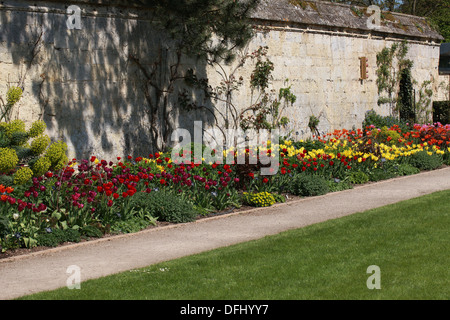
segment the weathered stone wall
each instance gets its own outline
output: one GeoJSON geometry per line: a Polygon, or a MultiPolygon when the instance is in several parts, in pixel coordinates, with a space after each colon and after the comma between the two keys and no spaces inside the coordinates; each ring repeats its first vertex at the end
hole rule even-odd
{"type": "MultiPolygon", "coordinates": [[[[151,126],[148,115],[149,106],[143,87],[145,78],[140,66],[150,71],[156,59],[167,67],[158,69],[162,80],[167,78],[176,57],[170,51],[170,41],[165,41],[162,34],[151,28],[152,12],[146,9],[104,5],[91,5],[84,1],[72,2],[82,8],[82,28],[70,30],[66,27],[68,3],[57,1],[6,1],[0,5],[0,95],[5,97],[8,85],[23,85],[24,95],[14,111],[14,116],[29,122],[43,118],[48,126],[48,134],[54,139],[62,139],[68,144],[70,157],[88,157],[93,154],[108,159],[129,154],[145,156],[151,149],[151,126]],[[130,60],[130,55],[139,58],[139,65],[130,60]]],[[[410,48],[407,58],[414,60],[413,77],[419,82],[438,78],[437,70],[439,55],[439,47],[434,38],[350,29],[334,26],[282,21],[282,17],[275,17],[271,20],[255,16],[257,23],[266,27],[265,31],[258,32],[247,48],[249,53],[261,46],[269,46],[268,56],[275,66],[272,85],[277,91],[287,78],[297,99],[296,104],[285,113],[290,119],[288,130],[293,132],[293,138],[304,138],[310,135],[307,125],[310,114],[320,117],[319,129],[323,132],[344,128],[360,127],[366,111],[372,109],[385,115],[390,112],[387,107],[377,107],[378,94],[376,83],[376,54],[394,41],[409,40],[410,48]],[[362,55],[369,59],[369,79],[359,81],[359,59],[362,55]]],[[[204,127],[214,126],[213,117],[206,112],[180,111],[177,107],[177,94],[182,88],[176,85],[169,110],[174,128],[181,127],[192,131],[194,121],[204,121],[204,127]]],[[[236,73],[244,77],[245,86],[232,97],[238,107],[248,107],[251,103],[252,96],[248,83],[253,65],[247,64],[236,73]]],[[[181,69],[194,68],[199,75],[208,77],[212,86],[220,83],[220,76],[213,67],[183,58],[180,63],[181,69]]],[[[192,97],[194,101],[208,105],[212,104],[198,92],[192,97]]],[[[234,66],[225,66],[227,72],[234,66]]]]}
{"type": "MultiPolygon", "coordinates": [[[[267,45],[269,49],[269,58],[275,65],[273,85],[276,89],[284,86],[285,79],[289,79],[293,92],[297,97],[296,103],[286,113],[290,120],[287,131],[293,131],[295,137],[310,136],[307,127],[310,115],[314,115],[320,118],[319,131],[326,132],[343,128],[361,127],[366,111],[372,109],[383,115],[389,115],[391,111],[388,105],[378,106],[378,90],[376,82],[376,56],[385,46],[389,47],[400,40],[378,37],[373,37],[337,32],[320,32],[316,30],[276,28],[267,33],[258,34],[256,38],[251,44],[250,51],[260,45],[267,45]],[[368,79],[360,81],[360,57],[368,58],[369,68],[368,79]]],[[[437,79],[438,75],[439,45],[410,41],[409,46],[409,52],[406,57],[414,62],[412,77],[419,83],[414,87],[419,88],[423,81],[437,79]]],[[[248,101],[245,97],[251,93],[246,89],[238,99],[240,101],[248,101]]],[[[249,69],[244,77],[249,80],[249,69]]]]}
{"type": "Polygon", "coordinates": [[[450,75],[439,75],[437,80],[436,83],[437,88],[436,89],[435,101],[446,101],[450,100],[450,75]]]}

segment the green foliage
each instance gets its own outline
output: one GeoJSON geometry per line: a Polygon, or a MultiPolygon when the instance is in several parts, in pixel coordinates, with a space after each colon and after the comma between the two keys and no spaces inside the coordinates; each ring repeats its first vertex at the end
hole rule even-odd
{"type": "Polygon", "coordinates": [[[397,169],[397,173],[399,176],[403,176],[416,174],[420,173],[420,170],[417,168],[409,164],[399,164],[397,169]]]}
{"type": "MultiPolygon", "coordinates": [[[[12,120],[14,121],[0,123],[0,172],[5,174],[9,172],[19,165],[27,165],[34,171],[32,176],[40,176],[49,170],[57,170],[62,168],[68,161],[66,154],[67,146],[65,143],[59,141],[53,144],[48,148],[51,141],[49,137],[44,134],[46,127],[45,123],[40,120],[33,122],[28,132],[25,127],[25,123],[21,120],[12,120]],[[46,151],[45,160],[41,155],[46,151]],[[29,146],[28,139],[32,139],[29,146]]],[[[15,176],[15,181],[21,184],[25,183],[25,178],[30,175],[28,169],[26,172],[22,170],[19,174],[15,176]]]]}
{"type": "Polygon", "coordinates": [[[408,52],[407,42],[404,41],[399,43],[394,43],[390,48],[386,47],[381,50],[377,55],[377,78],[376,83],[378,88],[379,98],[378,103],[379,105],[389,103],[391,107],[391,112],[399,111],[398,106],[404,108],[403,115],[406,111],[406,115],[409,116],[408,110],[412,109],[412,104],[410,99],[412,90],[412,81],[410,75],[410,71],[413,65],[412,61],[404,58],[408,52]],[[400,97],[398,87],[403,90],[400,97]],[[402,99],[399,105],[397,104],[400,98],[402,99]],[[401,84],[401,78],[403,75],[403,81],[401,84]]]}
{"type": "Polygon", "coordinates": [[[22,120],[17,119],[10,122],[5,122],[1,123],[0,130],[0,131],[4,133],[8,139],[12,138],[13,133],[18,132],[26,133],[25,124],[22,120]]]}
{"type": "Polygon", "coordinates": [[[22,132],[18,131],[17,132],[13,132],[10,137],[10,139],[11,145],[16,146],[22,146],[26,144],[29,138],[27,133],[26,132],[22,132]]]}
{"type": "Polygon", "coordinates": [[[28,131],[28,135],[30,138],[34,138],[43,134],[44,134],[46,127],[46,125],[44,121],[40,120],[33,122],[29,130],[28,131]]]}
{"type": "Polygon", "coordinates": [[[50,161],[51,163],[50,170],[59,170],[63,168],[64,166],[68,161],[68,159],[66,155],[67,149],[67,144],[61,141],[57,141],[57,142],[52,143],[48,148],[45,155],[50,161]]]}
{"type": "Polygon", "coordinates": [[[36,238],[38,246],[55,247],[65,242],[74,242],[76,243],[80,241],[81,235],[79,231],[71,228],[63,230],[58,228],[52,229],[48,228],[47,230],[39,234],[36,238]]]}
{"type": "Polygon", "coordinates": [[[325,143],[324,142],[319,140],[315,140],[307,139],[308,140],[300,141],[295,141],[293,144],[293,146],[297,149],[301,149],[302,147],[308,150],[321,149],[322,149],[325,147],[325,143]]]}
{"type": "Polygon", "coordinates": [[[243,195],[243,202],[251,206],[260,207],[266,207],[271,206],[277,202],[275,198],[272,194],[268,192],[250,193],[244,192],[243,195]]]}
{"type": "Polygon", "coordinates": [[[295,176],[291,183],[290,188],[290,192],[295,195],[302,196],[316,196],[325,194],[330,191],[328,183],[326,179],[322,177],[317,175],[300,174],[295,176]]]}
{"type": "Polygon", "coordinates": [[[352,184],[363,184],[369,181],[369,176],[365,173],[361,171],[352,171],[348,177],[348,182],[352,184]]]}
{"type": "Polygon", "coordinates": [[[346,190],[354,188],[353,187],[350,183],[344,180],[336,179],[332,180],[328,180],[328,185],[330,192],[336,192],[346,190]]]}
{"type": "Polygon", "coordinates": [[[393,178],[397,176],[397,174],[393,168],[389,168],[379,167],[371,170],[369,174],[369,180],[374,182],[379,181],[385,180],[393,178]]]}
{"type": "Polygon", "coordinates": [[[412,62],[408,60],[408,61],[403,69],[400,74],[400,86],[398,95],[397,108],[399,111],[400,119],[407,122],[414,123],[416,117],[414,108],[413,99],[413,84],[411,72],[412,66],[412,62]]]}
{"type": "Polygon", "coordinates": [[[402,132],[407,132],[408,130],[408,126],[406,122],[402,120],[397,119],[396,117],[390,116],[382,116],[378,114],[373,110],[368,110],[365,115],[365,118],[362,124],[363,128],[365,128],[372,125],[380,129],[384,127],[390,128],[395,125],[398,125],[402,132]]]}
{"type": "Polygon", "coordinates": [[[18,87],[10,87],[10,88],[7,92],[7,104],[12,105],[13,105],[19,101],[22,96],[22,89],[18,87]]]}
{"type": "Polygon", "coordinates": [[[318,126],[319,122],[319,118],[313,115],[311,115],[309,119],[308,126],[312,133],[318,135],[319,135],[318,126]]]}
{"type": "Polygon", "coordinates": [[[155,10],[155,14],[158,18],[154,23],[171,36],[184,53],[194,57],[202,57],[207,56],[213,61],[222,60],[228,63],[234,59],[234,51],[230,49],[242,49],[252,37],[253,33],[252,25],[249,18],[250,11],[257,5],[258,1],[254,0],[237,1],[231,0],[205,0],[183,1],[170,0],[168,1],[159,1],[157,5],[151,2],[151,7],[155,10]],[[218,41],[211,41],[215,38],[218,41]]]}
{"type": "Polygon", "coordinates": [[[19,101],[22,96],[22,89],[18,87],[10,87],[7,92],[6,97],[7,102],[5,106],[4,104],[3,107],[1,111],[0,120],[6,119],[8,121],[10,120],[11,114],[12,109],[17,102],[19,101]]]}
{"type": "Polygon", "coordinates": [[[400,133],[399,132],[395,130],[391,130],[385,126],[380,129],[376,129],[372,130],[372,136],[377,142],[382,143],[392,144],[396,144],[400,141],[398,141],[401,137],[400,133]]]}
{"type": "Polygon", "coordinates": [[[130,207],[133,207],[136,211],[140,211],[151,216],[156,218],[160,221],[164,221],[176,223],[181,223],[193,221],[197,215],[197,212],[194,207],[193,204],[167,191],[158,191],[156,192],[148,193],[140,192],[135,194],[130,200],[130,207]]]}
{"type": "Polygon", "coordinates": [[[273,63],[267,57],[267,53],[268,47],[260,47],[257,51],[253,53],[252,57],[256,57],[257,61],[254,69],[251,75],[250,85],[252,92],[256,90],[259,94],[255,103],[250,107],[241,112],[239,116],[240,122],[240,126],[243,130],[252,129],[272,129],[284,127],[289,123],[289,119],[282,116],[283,112],[286,107],[291,106],[295,103],[297,97],[292,91],[288,83],[288,79],[285,80],[286,87],[280,88],[276,99],[272,94],[266,92],[272,79],[273,63]]]}
{"type": "Polygon", "coordinates": [[[156,223],[156,219],[149,220],[149,219],[144,218],[136,216],[126,220],[122,220],[114,222],[115,223],[111,226],[111,230],[112,232],[123,233],[132,233],[140,231],[146,228],[151,225],[155,225],[156,223]]]}
{"type": "Polygon", "coordinates": [[[46,135],[39,135],[41,136],[37,136],[31,143],[31,151],[34,153],[32,154],[38,155],[42,154],[49,145],[50,143],[50,138],[46,135]]]}
{"type": "Polygon", "coordinates": [[[433,122],[439,122],[442,124],[450,124],[450,101],[434,101],[433,104],[433,122]]]}
{"type": "Polygon", "coordinates": [[[42,176],[43,175],[48,171],[49,171],[51,165],[51,161],[46,157],[40,157],[34,162],[32,167],[33,175],[33,176],[38,177],[42,176]]]}
{"type": "Polygon", "coordinates": [[[427,151],[422,151],[414,153],[410,158],[409,156],[409,164],[421,170],[433,170],[443,165],[443,160],[442,156],[434,153],[429,154],[427,151]]]}
{"type": "Polygon", "coordinates": [[[15,168],[18,163],[19,159],[17,156],[16,152],[12,149],[8,148],[0,148],[0,172],[3,173],[7,173],[13,169],[15,168]]]}
{"type": "MultiPolygon", "coordinates": [[[[272,62],[266,58],[265,60],[258,58],[254,70],[252,71],[250,83],[252,89],[260,90],[262,91],[268,88],[271,78],[271,74],[274,69],[274,66],[272,62]]],[[[266,50],[268,48],[263,48],[266,50]]],[[[259,49],[262,50],[262,48],[259,49]]]]}
{"type": "Polygon", "coordinates": [[[25,184],[27,182],[33,177],[33,172],[30,168],[26,167],[21,167],[14,175],[14,184],[19,185],[25,184]]]}
{"type": "Polygon", "coordinates": [[[446,152],[443,156],[443,163],[447,165],[450,165],[450,152],[446,152]]]}

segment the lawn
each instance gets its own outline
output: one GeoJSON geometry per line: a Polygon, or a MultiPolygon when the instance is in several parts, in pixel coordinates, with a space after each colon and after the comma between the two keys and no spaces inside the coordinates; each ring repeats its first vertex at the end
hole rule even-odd
{"type": "Polygon", "coordinates": [[[400,300],[410,299],[445,300],[449,298],[449,264],[450,190],[448,190],[376,209],[286,232],[264,238],[146,267],[81,283],[81,290],[63,288],[53,291],[35,294],[22,299],[95,299],[214,300],[276,300],[363,299],[400,300]],[[381,289],[368,289],[367,281],[371,274],[366,271],[371,264],[379,267],[381,289]]]}

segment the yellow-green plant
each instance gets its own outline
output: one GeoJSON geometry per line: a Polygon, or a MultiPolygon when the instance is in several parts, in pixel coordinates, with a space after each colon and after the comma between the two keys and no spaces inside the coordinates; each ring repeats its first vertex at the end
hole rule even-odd
{"type": "Polygon", "coordinates": [[[31,142],[31,148],[30,148],[33,154],[38,155],[42,154],[49,145],[50,143],[50,138],[46,135],[41,135],[37,137],[31,142]]]}
{"type": "Polygon", "coordinates": [[[51,166],[51,162],[48,158],[44,156],[45,157],[41,157],[35,162],[34,163],[32,167],[33,175],[33,176],[38,177],[42,176],[43,175],[47,172],[48,172],[51,166]]]}
{"type": "Polygon", "coordinates": [[[26,167],[21,167],[14,175],[14,184],[19,185],[21,185],[29,181],[33,176],[33,172],[30,168],[26,167]]]}
{"type": "Polygon", "coordinates": [[[43,134],[44,134],[46,127],[46,125],[44,121],[40,120],[33,122],[29,130],[28,131],[28,135],[30,138],[34,138],[43,134]]]}
{"type": "Polygon", "coordinates": [[[252,206],[261,207],[265,207],[270,206],[276,203],[276,199],[275,198],[272,194],[268,192],[250,193],[244,192],[243,194],[243,198],[244,202],[252,206]]]}
{"type": "Polygon", "coordinates": [[[7,148],[0,148],[0,172],[3,173],[7,173],[13,169],[15,168],[19,161],[19,159],[16,153],[13,149],[7,148]]]}
{"type": "Polygon", "coordinates": [[[21,88],[13,86],[9,88],[7,92],[7,96],[6,100],[7,100],[6,104],[7,105],[3,104],[0,117],[0,121],[4,119],[9,120],[11,115],[11,111],[15,104],[19,101],[22,96],[23,92],[21,88]]]}
{"type": "Polygon", "coordinates": [[[50,170],[59,170],[63,168],[64,166],[68,161],[68,159],[66,155],[67,149],[67,144],[61,141],[57,141],[57,142],[52,143],[47,150],[45,156],[46,157],[50,160],[51,164],[50,170]]]}
{"type": "Polygon", "coordinates": [[[33,122],[27,131],[25,124],[22,120],[12,120],[14,121],[0,123],[0,172],[4,173],[8,173],[19,165],[28,165],[27,175],[22,171],[16,180],[22,183],[26,177],[31,177],[33,176],[37,177],[41,176],[50,170],[59,170],[69,161],[66,155],[67,145],[60,141],[51,144],[51,140],[49,136],[45,134],[46,125],[44,121],[40,120],[33,122]],[[30,170],[32,172],[31,176],[29,174],[30,170]]]}
{"type": "Polygon", "coordinates": [[[375,131],[375,137],[377,141],[385,143],[394,144],[396,144],[400,141],[398,141],[401,137],[401,136],[397,131],[393,130],[391,130],[385,126],[378,132],[375,131]]]}

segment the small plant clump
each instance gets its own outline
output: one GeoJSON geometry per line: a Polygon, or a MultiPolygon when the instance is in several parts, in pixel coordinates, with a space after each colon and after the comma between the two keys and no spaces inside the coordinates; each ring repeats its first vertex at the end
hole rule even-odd
{"type": "Polygon", "coordinates": [[[24,179],[28,177],[37,177],[41,176],[50,170],[58,170],[64,167],[68,160],[66,154],[67,150],[67,146],[64,142],[60,141],[52,143],[50,137],[45,134],[46,124],[41,120],[33,122],[28,131],[23,120],[14,120],[13,121],[0,123],[0,173],[7,174],[17,169],[15,180],[18,184],[22,184],[26,182],[24,179]],[[17,168],[17,166],[27,166],[27,169],[17,168]]]}
{"type": "Polygon", "coordinates": [[[355,171],[351,173],[348,178],[348,181],[353,184],[363,184],[369,181],[369,176],[365,173],[361,171],[355,171]]]}
{"type": "Polygon", "coordinates": [[[329,187],[328,183],[326,179],[320,176],[316,175],[303,174],[297,176],[293,181],[291,187],[291,191],[294,195],[303,196],[316,196],[325,194],[329,192],[329,187]]]}
{"type": "Polygon", "coordinates": [[[189,222],[194,220],[197,215],[197,212],[191,203],[177,196],[170,192],[160,191],[155,191],[150,194],[143,192],[135,194],[131,199],[132,199],[131,207],[138,211],[142,210],[147,214],[158,219],[160,221],[179,223],[189,222]]]}
{"type": "Polygon", "coordinates": [[[421,151],[413,154],[409,162],[409,164],[421,170],[434,170],[443,165],[443,159],[441,155],[433,153],[426,151],[421,151]]]}
{"type": "Polygon", "coordinates": [[[277,202],[275,196],[268,192],[251,193],[245,192],[243,194],[243,201],[247,204],[251,206],[260,207],[266,207],[271,206],[277,202]]]}

